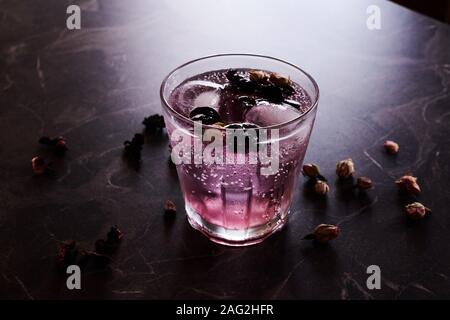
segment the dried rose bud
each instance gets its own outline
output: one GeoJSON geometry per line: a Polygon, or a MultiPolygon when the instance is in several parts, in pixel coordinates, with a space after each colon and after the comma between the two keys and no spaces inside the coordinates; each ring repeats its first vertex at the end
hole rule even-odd
{"type": "Polygon", "coordinates": [[[269,77],[267,73],[263,71],[259,70],[253,70],[249,72],[249,77],[251,81],[257,82],[261,82],[267,80],[269,77]]]}
{"type": "Polygon", "coordinates": [[[315,240],[322,243],[325,243],[338,237],[340,230],[338,226],[327,224],[319,224],[315,229],[313,233],[307,235],[302,239],[309,240],[315,240]]]}
{"type": "Polygon", "coordinates": [[[36,156],[31,159],[32,168],[33,172],[38,175],[41,175],[45,173],[47,169],[47,165],[44,159],[40,156],[36,156]]]}
{"type": "Polygon", "coordinates": [[[384,147],[387,152],[391,154],[397,154],[399,150],[399,146],[396,142],[389,140],[388,140],[384,142],[384,147]]]}
{"type": "Polygon", "coordinates": [[[287,87],[291,85],[291,80],[287,77],[284,76],[277,73],[271,73],[270,76],[270,81],[274,84],[280,87],[287,87]]]}
{"type": "Polygon", "coordinates": [[[176,212],[176,208],[175,204],[171,201],[170,200],[166,200],[164,207],[165,213],[168,214],[175,214],[176,212]]]}
{"type": "Polygon", "coordinates": [[[424,217],[427,213],[431,211],[430,209],[426,207],[422,204],[418,202],[414,202],[405,206],[405,211],[408,217],[409,217],[413,219],[420,219],[424,217]]]}
{"type": "Polygon", "coordinates": [[[325,195],[327,194],[329,190],[329,186],[328,185],[325,181],[317,180],[314,186],[314,192],[319,195],[325,195]]]}
{"type": "Polygon", "coordinates": [[[39,143],[40,143],[49,147],[53,149],[57,154],[62,155],[68,150],[65,138],[61,136],[60,136],[56,138],[51,138],[47,136],[43,136],[39,139],[39,143]]]}
{"type": "Polygon", "coordinates": [[[395,182],[399,188],[410,193],[418,194],[421,191],[419,186],[417,182],[417,178],[409,175],[404,175],[406,176],[403,176],[397,180],[395,182]]]}
{"type": "Polygon", "coordinates": [[[318,166],[314,164],[310,163],[303,165],[302,170],[303,175],[310,178],[315,178],[320,175],[320,170],[318,166]]]}
{"type": "Polygon", "coordinates": [[[359,190],[367,190],[372,188],[373,186],[372,180],[370,178],[366,177],[358,177],[357,180],[356,186],[357,186],[359,190]]]}
{"type": "Polygon", "coordinates": [[[225,125],[225,123],[221,122],[217,122],[211,125],[213,126],[223,128],[225,125]]]}
{"type": "Polygon", "coordinates": [[[343,160],[338,162],[336,168],[336,174],[341,178],[348,178],[352,176],[355,172],[354,164],[351,158],[347,158],[349,159],[343,160]]]}
{"type": "Polygon", "coordinates": [[[107,234],[106,240],[102,239],[100,239],[96,240],[95,245],[95,254],[102,255],[111,255],[115,253],[119,247],[119,246],[124,235],[122,231],[116,226],[112,226],[107,234]]]}
{"type": "Polygon", "coordinates": [[[121,241],[124,235],[122,231],[116,226],[114,226],[110,228],[110,230],[107,235],[107,242],[112,243],[117,243],[121,241]]]}
{"type": "Polygon", "coordinates": [[[65,138],[64,138],[61,136],[55,139],[55,150],[56,152],[61,154],[65,153],[68,149],[67,147],[65,138]]]}

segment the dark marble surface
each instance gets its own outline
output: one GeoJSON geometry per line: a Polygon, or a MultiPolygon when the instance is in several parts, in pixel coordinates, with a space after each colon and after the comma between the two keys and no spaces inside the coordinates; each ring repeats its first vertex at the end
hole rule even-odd
{"type": "Polygon", "coordinates": [[[0,8],[0,298],[21,299],[79,298],[147,299],[168,298],[369,299],[450,298],[450,217],[449,213],[450,149],[450,27],[387,2],[369,1],[309,2],[285,1],[143,1],[97,0],[73,1],[82,7],[82,30],[68,31],[65,26],[66,8],[72,1],[49,0],[41,1],[1,0],[0,8]],[[183,205],[175,172],[169,167],[166,135],[149,139],[144,147],[141,171],[135,172],[122,161],[122,142],[141,130],[143,117],[161,110],[158,91],[162,79],[172,68],[190,59],[221,52],[249,52],[276,56],[299,65],[315,77],[321,89],[321,101],[306,160],[318,163],[330,181],[331,191],[326,201],[319,201],[298,190],[288,226],[261,244],[245,248],[229,248],[214,244],[190,227],[181,208],[174,221],[165,220],[162,209],[164,199],[173,199],[180,209],[183,205]],[[84,273],[81,291],[68,291],[65,286],[65,275],[57,270],[55,257],[60,241],[75,240],[87,249],[116,223],[125,231],[125,238],[109,269],[84,273]],[[30,158],[38,153],[47,154],[36,142],[42,134],[66,136],[70,149],[64,158],[55,162],[55,177],[32,176],[30,158]],[[372,177],[376,188],[365,196],[348,192],[336,183],[334,172],[335,162],[348,156],[354,159],[358,174],[372,177]],[[328,246],[317,246],[299,239],[318,223],[339,224],[342,235],[328,246]],[[407,171],[418,176],[423,191],[416,199],[399,195],[393,180],[407,171]],[[434,210],[428,218],[415,224],[409,223],[401,209],[404,204],[417,199],[434,210]],[[370,32],[366,27],[366,7],[374,2],[380,5],[382,17],[382,30],[370,32]],[[379,265],[382,272],[382,290],[369,291],[366,287],[366,267],[373,264],[379,265]],[[398,140],[402,149],[396,158],[383,153],[382,142],[388,138],[398,140]]]}

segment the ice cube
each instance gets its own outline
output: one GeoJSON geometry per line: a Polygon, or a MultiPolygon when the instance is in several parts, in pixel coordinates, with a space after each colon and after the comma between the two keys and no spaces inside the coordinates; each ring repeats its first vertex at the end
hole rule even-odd
{"type": "Polygon", "coordinates": [[[245,114],[245,121],[253,123],[263,127],[268,126],[280,124],[294,119],[301,115],[300,111],[290,106],[286,105],[275,104],[267,103],[263,103],[253,107],[245,114]]]}
{"type": "Polygon", "coordinates": [[[219,91],[222,85],[209,81],[198,80],[194,80],[185,83],[176,89],[174,96],[175,103],[178,110],[184,114],[189,114],[193,109],[198,107],[209,106],[218,110],[219,98],[220,100],[219,91]]]}
{"type": "Polygon", "coordinates": [[[214,91],[208,91],[201,93],[195,98],[194,103],[194,107],[203,107],[207,106],[216,109],[218,109],[218,105],[220,98],[219,94],[217,90],[212,90],[214,91]]]}

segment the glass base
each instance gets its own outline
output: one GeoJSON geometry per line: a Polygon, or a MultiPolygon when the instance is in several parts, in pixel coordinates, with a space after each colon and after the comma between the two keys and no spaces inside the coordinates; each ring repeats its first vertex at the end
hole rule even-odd
{"type": "Polygon", "coordinates": [[[212,241],[223,245],[240,247],[238,246],[247,246],[259,243],[266,239],[272,234],[282,229],[285,224],[286,224],[289,211],[284,214],[279,214],[273,219],[262,225],[243,230],[229,229],[211,223],[205,220],[194,210],[190,206],[186,205],[187,218],[191,226],[202,233],[212,241]]]}

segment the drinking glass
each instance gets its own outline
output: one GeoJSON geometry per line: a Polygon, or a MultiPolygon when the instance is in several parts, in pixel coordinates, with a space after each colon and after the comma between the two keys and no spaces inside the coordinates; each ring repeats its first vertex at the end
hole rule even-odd
{"type": "MultiPolygon", "coordinates": [[[[286,224],[311,132],[314,124],[319,95],[319,89],[314,79],[300,68],[290,63],[272,57],[248,54],[223,54],[205,57],[188,62],[173,70],[162,82],[160,93],[164,117],[172,148],[178,143],[187,143],[187,150],[193,158],[200,156],[193,146],[198,142],[203,147],[208,144],[202,139],[207,130],[217,130],[223,134],[224,140],[228,129],[197,123],[175,110],[169,103],[172,91],[185,80],[197,75],[215,70],[238,69],[246,69],[265,70],[289,76],[292,81],[300,85],[310,97],[311,105],[308,111],[286,122],[255,129],[258,135],[257,145],[259,150],[265,147],[269,154],[276,151],[279,158],[278,169],[274,174],[262,174],[263,165],[259,160],[255,163],[193,163],[181,163],[176,165],[179,180],[184,197],[186,213],[190,225],[204,234],[211,240],[222,244],[234,246],[243,246],[261,242],[286,224]],[[181,132],[189,137],[181,142],[174,137],[176,132],[181,132]]],[[[237,149],[224,148],[224,158],[230,153],[237,153],[237,149]]],[[[251,151],[246,150],[246,160],[251,151]]]]}

